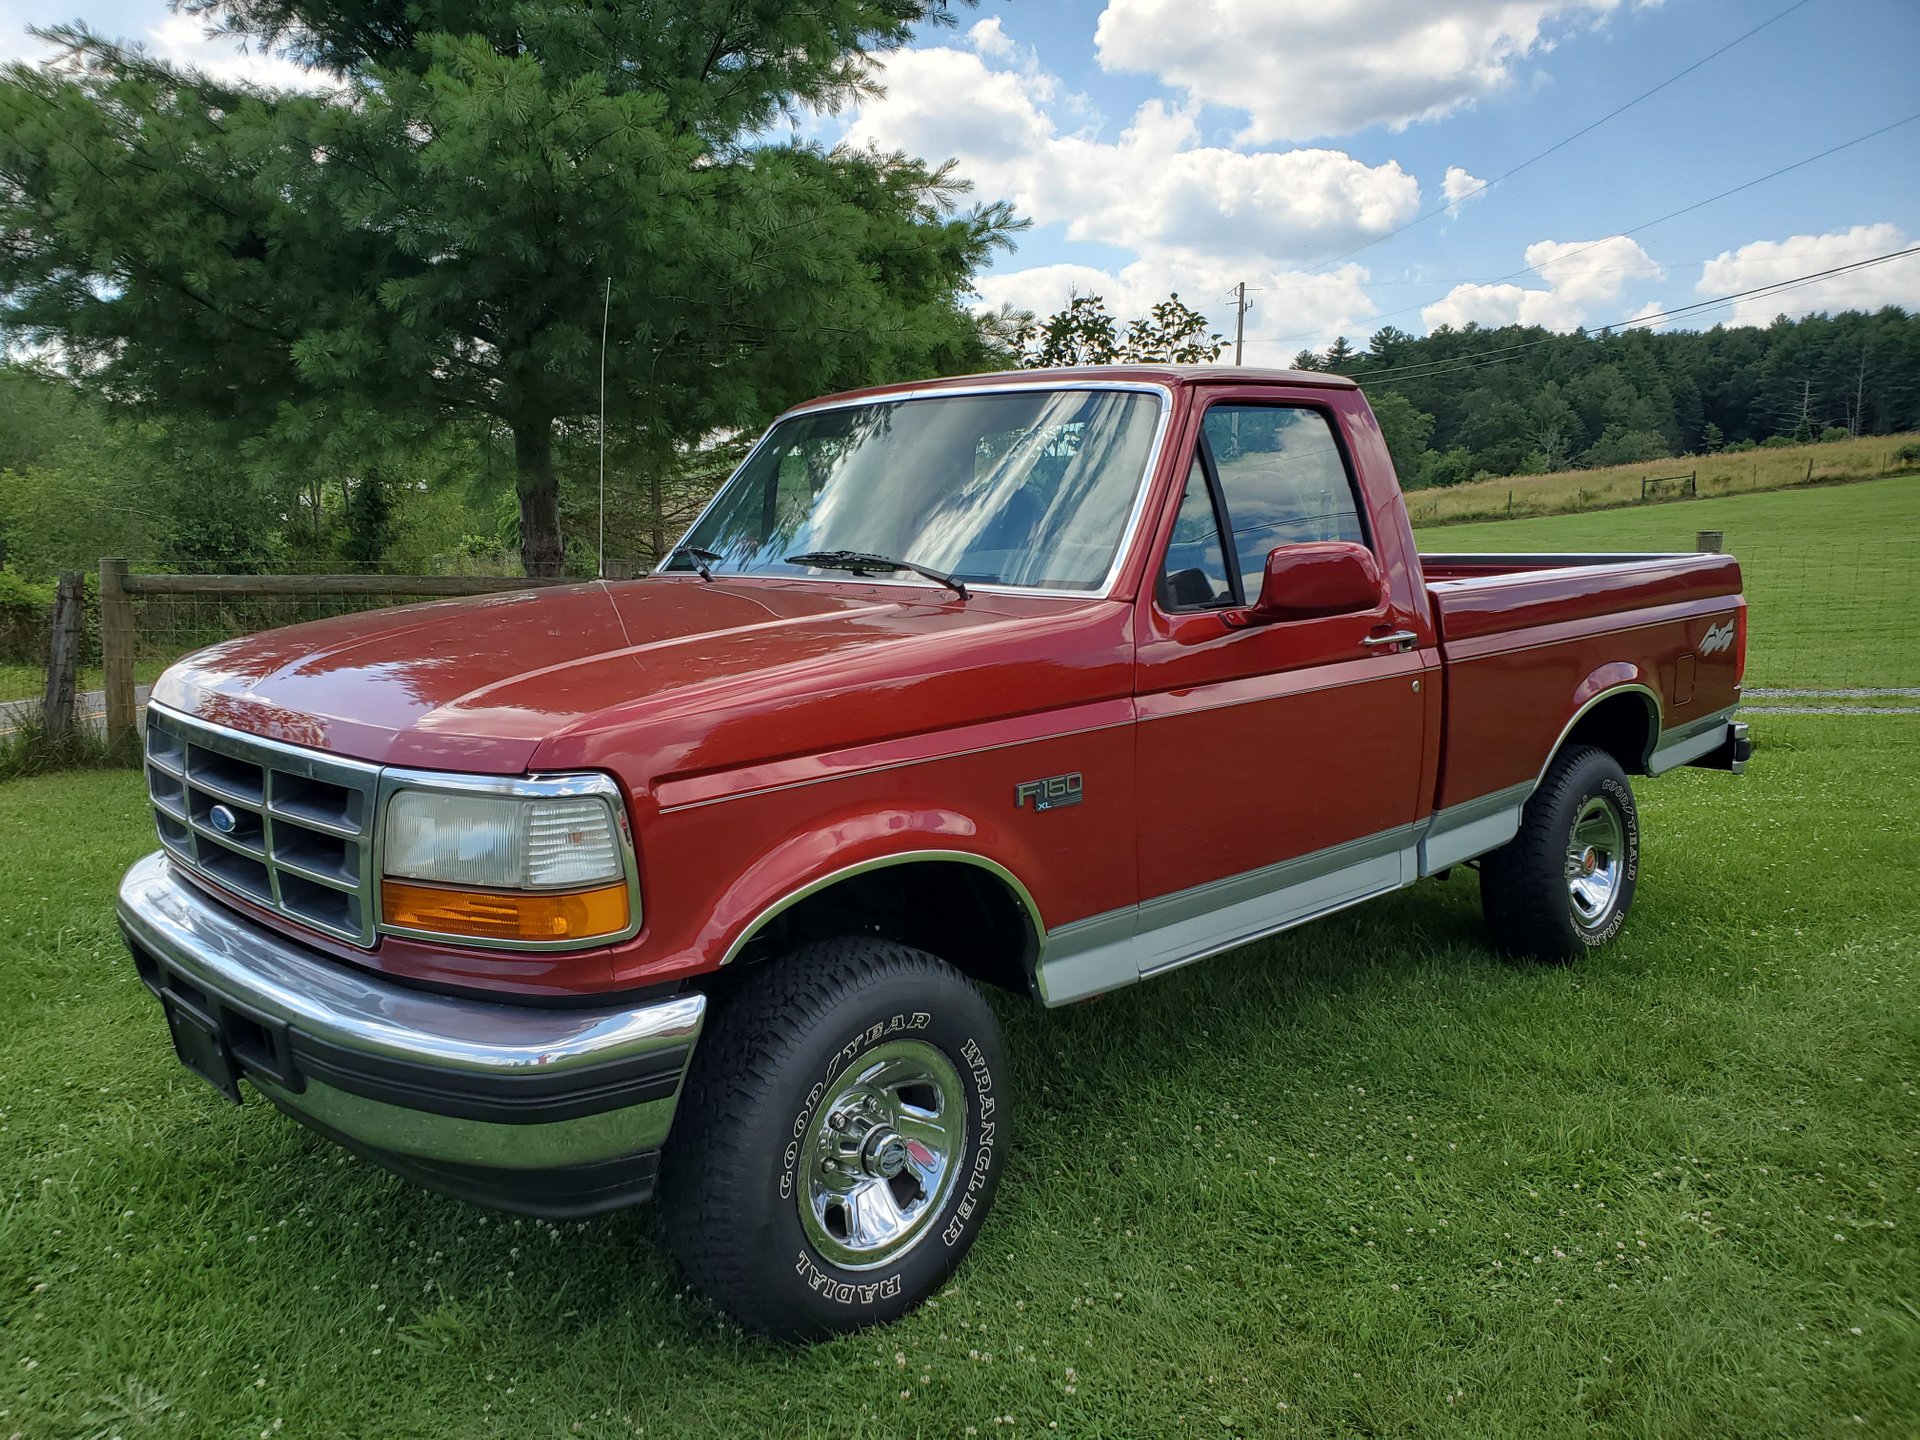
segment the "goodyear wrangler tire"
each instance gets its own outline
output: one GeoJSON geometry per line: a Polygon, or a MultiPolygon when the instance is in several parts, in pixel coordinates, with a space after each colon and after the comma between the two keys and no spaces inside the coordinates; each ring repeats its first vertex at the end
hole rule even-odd
{"type": "Polygon", "coordinates": [[[695,1288],[744,1327],[783,1339],[811,1339],[893,1320],[933,1293],[964,1258],[990,1208],[1007,1144],[1004,1043],[992,1011],[970,981],[935,956],[890,942],[855,937],[811,944],[747,972],[710,1016],[690,1068],[660,1173],[659,1222],[668,1247],[695,1288]]]}
{"type": "Polygon", "coordinates": [[[1509,953],[1559,961],[1574,959],[1613,940],[1626,920],[1637,886],[1641,834],[1634,798],[1625,772],[1611,755],[1595,747],[1571,747],[1557,756],[1525,808],[1519,833],[1509,844],[1483,858],[1480,869],[1483,913],[1496,945],[1509,953]]]}

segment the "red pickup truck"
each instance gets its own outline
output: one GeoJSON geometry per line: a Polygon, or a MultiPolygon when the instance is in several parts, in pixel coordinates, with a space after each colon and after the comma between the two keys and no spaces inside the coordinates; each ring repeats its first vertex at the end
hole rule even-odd
{"type": "Polygon", "coordinates": [[[329,619],[215,646],[176,664],[153,689],[145,771],[161,847],[124,877],[118,911],[139,972],[161,1002],[179,1059],[237,1102],[241,1084],[349,1148],[439,1191],[540,1216],[576,1217],[655,1197],[664,1234],[689,1279],[747,1327],[806,1337],[891,1318],[930,1293],[963,1257],[987,1214],[1010,1138],[1009,1060],[982,985],[1056,1005],[1087,999],[1476,861],[1491,938],[1507,951],[1565,960],[1612,940],[1633,902],[1641,834],[1628,778],[1690,764],[1740,771],[1750,751],[1739,704],[1747,624],[1737,562],[1724,555],[1419,556],[1378,425],[1354,384],[1325,374],[1145,366],[971,377],[834,395],[781,416],[655,575],[329,619]]]}

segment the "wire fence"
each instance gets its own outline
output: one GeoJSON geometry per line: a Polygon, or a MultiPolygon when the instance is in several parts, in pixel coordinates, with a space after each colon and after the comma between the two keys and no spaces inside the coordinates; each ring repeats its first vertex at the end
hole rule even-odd
{"type": "Polygon", "coordinates": [[[1749,613],[1747,692],[1756,701],[1815,698],[1767,696],[1768,690],[1828,691],[1832,698],[1900,700],[1920,698],[1920,646],[1910,622],[1920,597],[1920,538],[1910,534],[1837,544],[1743,546],[1731,535],[1727,547],[1740,560],[1749,613]],[[1842,696],[1831,693],[1858,690],[1906,690],[1907,696],[1842,696]]]}

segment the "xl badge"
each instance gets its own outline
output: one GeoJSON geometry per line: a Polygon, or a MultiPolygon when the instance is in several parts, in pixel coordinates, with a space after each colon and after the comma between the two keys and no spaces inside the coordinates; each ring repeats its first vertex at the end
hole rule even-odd
{"type": "Polygon", "coordinates": [[[1708,655],[1732,648],[1734,637],[1734,621],[1730,618],[1720,625],[1709,627],[1699,646],[1699,654],[1708,655]]]}
{"type": "Polygon", "coordinates": [[[1016,785],[1016,808],[1031,808],[1037,812],[1081,804],[1083,797],[1083,778],[1081,773],[1075,772],[1022,783],[1016,785]]]}

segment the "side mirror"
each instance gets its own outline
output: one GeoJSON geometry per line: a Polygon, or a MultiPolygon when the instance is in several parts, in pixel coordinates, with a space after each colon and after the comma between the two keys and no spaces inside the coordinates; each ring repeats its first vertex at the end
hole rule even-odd
{"type": "Polygon", "coordinates": [[[1319,542],[1278,547],[1268,554],[1260,596],[1246,613],[1249,623],[1270,623],[1363,612],[1379,608],[1384,603],[1384,584],[1376,559],[1366,547],[1351,542],[1319,542]]]}

